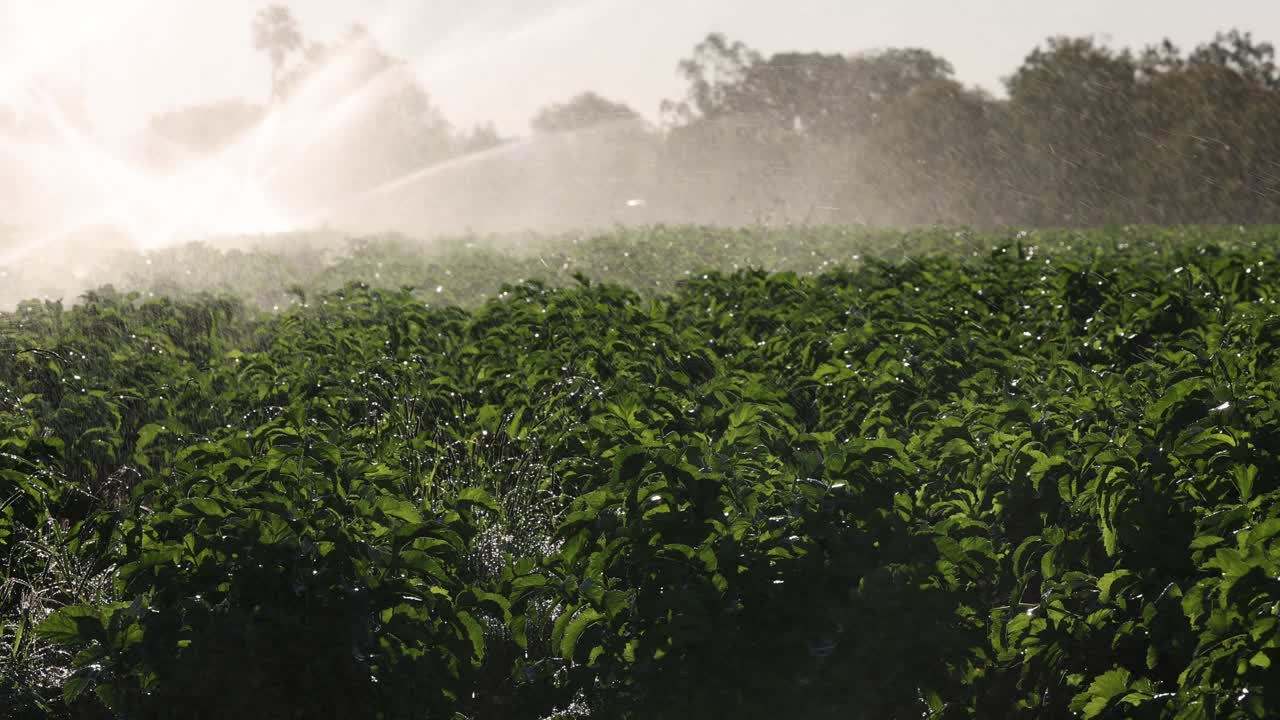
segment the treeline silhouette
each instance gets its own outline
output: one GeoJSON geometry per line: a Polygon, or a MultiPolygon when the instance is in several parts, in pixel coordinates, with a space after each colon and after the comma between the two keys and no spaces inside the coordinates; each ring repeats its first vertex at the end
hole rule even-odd
{"type": "MultiPolygon", "coordinates": [[[[297,173],[307,203],[342,205],[337,215],[397,229],[503,229],[599,226],[621,222],[790,223],[1077,227],[1125,223],[1280,223],[1280,75],[1273,46],[1233,29],[1185,52],[1169,42],[1138,50],[1113,48],[1089,38],[1053,38],[1035,48],[1006,79],[1000,96],[958,82],[950,62],[928,50],[910,48],[844,55],[795,51],[766,55],[716,33],[708,36],[677,67],[686,87],[683,96],[663,103],[658,124],[648,123],[638,111],[590,91],[547,107],[532,119],[529,139],[501,138],[490,124],[462,133],[451,126],[406,65],[388,55],[358,26],[334,44],[305,41],[290,13],[277,7],[258,15],[255,45],[271,58],[271,102],[285,102],[334,57],[346,58],[342,86],[362,89],[376,76],[381,98],[364,120],[335,134],[334,146],[307,151],[311,162],[297,173]]],[[[186,145],[217,147],[250,124],[262,109],[227,101],[156,117],[154,131],[186,145]]]]}
{"type": "Polygon", "coordinates": [[[722,189],[712,196],[745,198],[795,214],[800,210],[829,219],[887,224],[942,222],[975,225],[1093,226],[1114,223],[1259,223],[1280,221],[1280,75],[1273,46],[1234,30],[1184,53],[1168,42],[1139,51],[1113,49],[1087,38],[1056,38],[1033,50],[1005,81],[1006,97],[998,98],[956,82],[950,63],[927,50],[908,49],[850,56],[787,52],[767,57],[719,35],[709,36],[679,68],[688,82],[687,98],[664,107],[671,124],[663,143],[678,165],[732,168],[732,172],[703,175],[722,189]]]}

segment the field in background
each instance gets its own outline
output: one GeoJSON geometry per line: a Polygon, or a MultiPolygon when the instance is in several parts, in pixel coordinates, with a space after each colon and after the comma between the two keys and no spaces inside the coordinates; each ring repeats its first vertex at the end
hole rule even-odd
{"type": "Polygon", "coordinates": [[[988,232],[942,227],[905,231],[843,226],[725,228],[657,225],[595,232],[474,235],[425,240],[397,235],[357,237],[328,232],[232,237],[145,251],[132,250],[124,237],[87,235],[78,245],[47,249],[44,254],[0,265],[0,309],[10,309],[26,299],[74,301],[85,291],[109,285],[119,291],[180,297],[202,292],[233,296],[251,308],[273,310],[301,302],[298,291],[312,294],[336,290],[353,281],[384,289],[409,288],[412,295],[427,302],[471,307],[497,296],[503,285],[534,278],[556,288],[573,285],[579,272],[596,282],[621,284],[647,297],[672,292],[678,282],[703,273],[752,269],[808,275],[840,267],[858,267],[868,258],[894,262],[927,254],[960,259],[980,258],[998,247],[1024,248],[1045,255],[1079,258],[1106,251],[1152,255],[1151,263],[1190,244],[1207,243],[1226,249],[1265,250],[1280,244],[1280,226],[1231,226],[1185,227],[1122,226],[1100,231],[1056,230],[988,232]]]}
{"type": "MultiPolygon", "coordinates": [[[[880,232],[841,227],[738,230],[657,227],[591,235],[466,238],[429,244],[404,239],[278,238],[231,250],[195,245],[130,255],[81,279],[115,284],[60,303],[5,296],[0,337],[0,705],[28,717],[368,717],[825,717],[1264,718],[1280,714],[1280,484],[1280,230],[1271,227],[1123,228],[1084,232],[880,232]]],[[[24,267],[2,269],[30,284],[24,267]]]]}

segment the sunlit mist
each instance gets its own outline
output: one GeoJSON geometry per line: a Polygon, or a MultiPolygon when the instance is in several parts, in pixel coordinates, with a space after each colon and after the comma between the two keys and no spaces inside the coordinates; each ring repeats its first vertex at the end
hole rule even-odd
{"type": "Polygon", "coordinates": [[[1280,12],[1247,2],[1224,3],[1210,26],[1204,7],[1181,3],[1158,19],[1090,0],[1073,12],[1015,13],[996,0],[974,3],[968,16],[937,0],[912,0],[897,7],[805,0],[803,10],[773,0],[746,7],[718,0],[687,8],[673,0],[554,0],[438,8],[400,0],[353,5],[307,0],[298,3],[10,0],[0,16],[0,267],[25,265],[27,276],[88,278],[109,253],[150,251],[182,243],[317,232],[345,235],[396,233],[425,240],[455,234],[579,231],[664,223],[720,225],[1093,225],[1120,222],[1255,222],[1275,216],[1277,177],[1269,141],[1278,76],[1272,47],[1257,37],[1280,12]],[[1000,39],[983,35],[994,17],[1010,22],[1000,39]],[[1205,177],[1174,192],[1162,179],[1205,177]],[[939,19],[922,25],[912,12],[939,19]]]}

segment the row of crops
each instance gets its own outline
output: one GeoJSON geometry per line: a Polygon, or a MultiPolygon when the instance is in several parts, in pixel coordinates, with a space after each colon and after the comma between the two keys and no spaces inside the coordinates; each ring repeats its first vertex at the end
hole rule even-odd
{"type": "MultiPolygon", "coordinates": [[[[73,307],[30,301],[0,319],[0,706],[15,717],[674,718],[740,717],[939,718],[1260,718],[1280,715],[1280,583],[1280,231],[1234,228],[1008,236],[898,238],[876,259],[863,256],[868,236],[830,231],[764,234],[686,230],[604,237],[557,252],[593,261],[550,265],[546,280],[514,282],[462,307],[437,301],[429,274],[409,289],[295,287],[293,305],[262,312],[234,297],[90,292],[73,307]],[[780,248],[809,264],[799,272],[713,271],[780,248]],[[648,283],[619,284],[605,265],[651,275],[648,283]]],[[[397,246],[363,245],[351,277],[404,271],[397,246]]],[[[494,282],[492,265],[481,278],[449,264],[454,287],[494,282]]]]}
{"type": "Polygon", "coordinates": [[[671,294],[679,282],[713,271],[727,273],[752,268],[809,275],[841,267],[857,267],[868,257],[893,263],[933,254],[976,261],[998,246],[1025,247],[1064,258],[1099,249],[1128,250],[1139,244],[1156,253],[1209,242],[1222,247],[1273,247],[1277,227],[1161,228],[1125,226],[1102,232],[1022,231],[994,234],[942,227],[889,232],[849,226],[760,227],[743,228],[659,226],[624,228],[601,234],[537,234],[447,237],[427,242],[393,235],[352,238],[332,232],[304,232],[258,238],[226,238],[150,250],[107,253],[92,247],[83,254],[88,268],[69,269],[58,262],[13,261],[0,267],[0,309],[11,309],[23,300],[70,298],[105,285],[143,296],[181,298],[206,293],[235,298],[255,310],[278,311],[306,302],[307,297],[339,290],[354,280],[378,289],[407,289],[422,302],[472,307],[500,296],[503,285],[536,278],[551,287],[573,287],[580,272],[598,283],[620,284],[647,298],[671,294]]]}

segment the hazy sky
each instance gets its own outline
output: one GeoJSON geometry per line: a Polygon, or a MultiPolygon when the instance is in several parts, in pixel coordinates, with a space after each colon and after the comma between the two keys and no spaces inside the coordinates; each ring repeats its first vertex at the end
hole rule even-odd
{"type": "MultiPolygon", "coordinates": [[[[993,88],[1039,41],[1052,34],[1095,35],[1118,45],[1144,45],[1168,36],[1185,47],[1211,37],[1216,30],[1239,26],[1263,39],[1280,41],[1280,0],[756,0],[361,0],[294,0],[290,2],[307,37],[327,41],[353,21],[364,21],[392,53],[413,60],[422,80],[448,118],[460,127],[492,119],[504,133],[524,133],[528,118],[540,107],[587,89],[627,102],[652,118],[661,99],[678,97],[683,89],[674,67],[708,31],[720,31],[766,53],[784,50],[854,51],[908,45],[933,49],[952,61],[961,81],[993,88]]],[[[152,113],[192,103],[232,96],[263,100],[270,84],[266,59],[251,50],[249,26],[259,0],[0,0],[0,93],[9,92],[18,77],[58,75],[58,83],[84,84],[96,122],[112,133],[140,125],[152,113]]]]}

